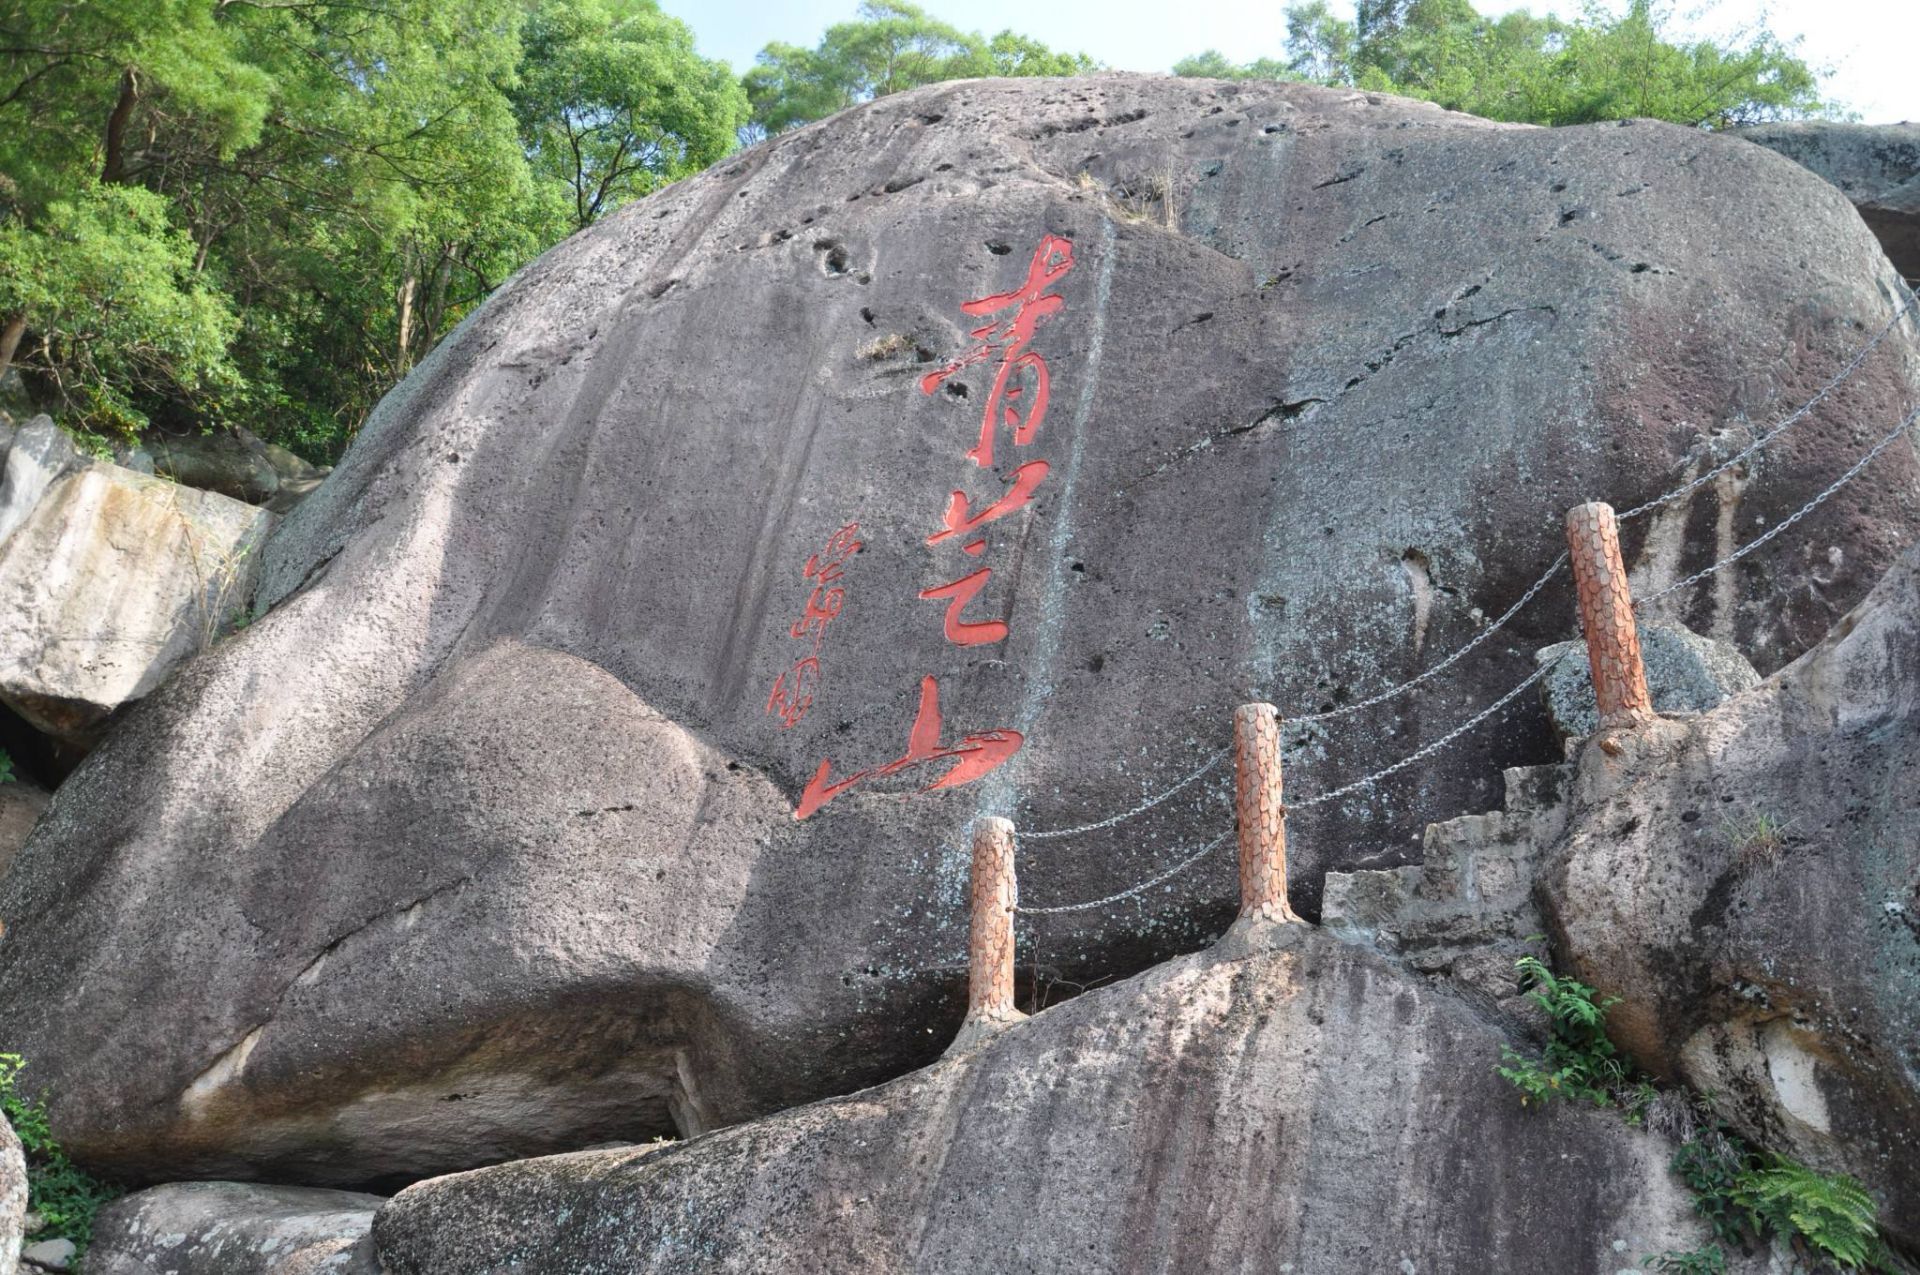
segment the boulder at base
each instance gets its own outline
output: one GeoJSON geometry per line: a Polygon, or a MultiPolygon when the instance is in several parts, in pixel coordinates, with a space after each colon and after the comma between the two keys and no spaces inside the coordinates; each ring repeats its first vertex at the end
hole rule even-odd
{"type": "Polygon", "coordinates": [[[315,1188],[269,1187],[227,1182],[200,1182],[160,1186],[117,1200],[99,1213],[85,1261],[86,1275],[337,1275],[382,1275],[373,1257],[369,1232],[375,1210],[385,1201],[379,1196],[315,1188]]]}
{"type": "Polygon", "coordinates": [[[753,1122],[658,1152],[592,1152],[505,1165],[420,1183],[397,1196],[374,1222],[378,1254],[392,1275],[787,1272],[853,1275],[1097,1272],[1545,1272],[1612,1275],[1648,1255],[1695,1247],[1705,1235],[1666,1164],[1672,1146],[1606,1112],[1564,1104],[1530,1111],[1496,1070],[1504,1037],[1452,992],[1307,926],[1291,926],[1272,949],[1239,960],[1199,953],[1071,1001],[885,1087],[753,1122]]]}
{"type": "Polygon", "coordinates": [[[1884,1227],[1908,1247],[1920,1247],[1920,921],[1920,630],[1920,549],[1914,550],[1828,640],[1760,687],[1705,715],[1617,736],[1612,753],[1589,746],[1580,759],[1569,838],[1542,880],[1542,896],[1556,941],[1580,979],[1621,1000],[1609,1017],[1614,1036],[1642,1066],[1710,1093],[1726,1118],[1746,1136],[1823,1169],[1856,1175],[1878,1196],[1884,1227]]]}
{"type": "MultiPolygon", "coordinates": [[[[246,602],[270,516],[239,501],[94,461],[60,470],[36,496],[27,515],[0,542],[0,606],[8,619],[0,627],[0,699],[37,729],[69,742],[91,743],[112,711],[149,693],[183,659],[204,647],[246,602]]],[[[23,431],[8,456],[8,482],[33,483],[45,470],[42,464],[13,464],[29,431],[23,431]]],[[[0,493],[0,508],[17,498],[0,493]]]]}
{"type": "MultiPolygon", "coordinates": [[[[950,83],[891,96],[749,149],[572,237],[512,280],[382,403],[334,475],[290,515],[265,549],[260,619],[164,686],[68,783],[1,887],[0,1010],[76,1155],[125,1174],[377,1183],[597,1143],[694,1132],[878,1081],[928,1061],[961,1016],[967,828],[979,813],[1011,812],[1029,833],[1093,821],[1137,805],[1220,754],[1236,704],[1270,698],[1290,714],[1348,703],[1433,666],[1515,601],[1559,553],[1565,509],[1593,497],[1629,507],[1700,471],[1711,452],[1804,403],[1893,318],[1896,278],[1842,194],[1764,147],[1652,122],[1552,130],[1499,126],[1420,103],[1310,86],[1115,77],[950,83]]],[[[1903,445],[1741,574],[1683,596],[1680,619],[1774,667],[1819,638],[1920,528],[1920,468],[1903,445]]],[[[1629,552],[1658,580],[1678,579],[1801,506],[1908,409],[1920,356],[1904,328],[1758,463],[1629,528],[1629,552]]],[[[1292,818],[1297,902],[1311,914],[1324,868],[1406,860],[1424,823],[1496,803],[1501,768],[1554,755],[1543,720],[1525,711],[1373,789],[1292,818]]],[[[1289,791],[1304,797],[1405,758],[1523,679],[1534,648],[1572,631],[1564,577],[1503,634],[1415,695],[1294,733],[1289,791]]],[[[1024,930],[1022,990],[1111,978],[1212,939],[1234,911],[1231,856],[1220,853],[1160,889],[1024,930]]],[[[1220,836],[1230,820],[1227,774],[1217,768],[1141,818],[1075,838],[1025,843],[1022,898],[1043,906],[1121,892],[1220,836]]]]}

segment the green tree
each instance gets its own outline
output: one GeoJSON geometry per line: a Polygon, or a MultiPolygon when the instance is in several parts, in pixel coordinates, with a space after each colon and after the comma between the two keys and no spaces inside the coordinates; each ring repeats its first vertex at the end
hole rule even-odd
{"type": "Polygon", "coordinates": [[[1296,78],[1417,97],[1491,119],[1548,124],[1572,124],[1643,116],[1711,128],[1831,113],[1819,94],[1819,77],[1783,42],[1760,26],[1729,45],[1674,41],[1666,36],[1667,14],[1650,0],[1632,0],[1617,14],[1594,2],[1573,22],[1516,11],[1495,19],[1478,13],[1467,0],[1361,0],[1351,22],[1334,14],[1322,0],[1289,6],[1285,64],[1265,60],[1239,67],[1212,53],[1176,65],[1176,72],[1242,78],[1296,78]]]}
{"type": "Polygon", "coordinates": [[[765,46],[743,80],[753,113],[747,136],[763,136],[825,117],[860,102],[926,84],[979,76],[1031,76],[1080,74],[1096,68],[1084,54],[1059,53],[1034,40],[1005,31],[989,39],[939,21],[906,0],[863,0],[856,20],[831,26],[813,50],[776,42],[765,46]]]}
{"type": "Polygon", "coordinates": [[[745,91],[726,64],[699,58],[687,26],[661,13],[653,0],[548,0],[536,9],[527,27],[520,83],[513,95],[523,141],[538,176],[562,184],[570,194],[572,226],[583,227],[620,204],[712,164],[731,149],[749,111],[745,91]]]}
{"type": "Polygon", "coordinates": [[[225,350],[238,325],[226,302],[194,275],[192,241],[168,224],[166,200],[145,190],[86,182],[69,197],[49,202],[32,228],[16,217],[0,225],[0,313],[10,317],[0,347],[0,373],[16,355],[29,328],[35,336],[22,361],[25,368],[46,378],[63,402],[76,409],[82,425],[116,427],[139,419],[136,399],[146,394],[218,392],[233,381],[225,350]]]}

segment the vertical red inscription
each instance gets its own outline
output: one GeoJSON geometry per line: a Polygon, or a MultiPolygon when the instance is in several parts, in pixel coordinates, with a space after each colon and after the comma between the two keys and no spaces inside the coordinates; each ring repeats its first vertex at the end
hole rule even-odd
{"type": "Polygon", "coordinates": [[[836,584],[844,576],[844,562],[863,547],[857,536],[859,523],[853,521],[835,532],[821,552],[810,556],[803,568],[803,579],[816,581],[800,618],[789,627],[790,638],[811,641],[807,652],[774,680],[764,713],[779,716],[783,729],[789,729],[803,719],[809,709],[821,677],[820,653],[828,625],[838,616],[844,603],[845,590],[836,584]]]}
{"type": "MultiPolygon", "coordinates": [[[[986,400],[978,439],[964,456],[982,469],[994,466],[996,436],[1005,428],[1014,447],[1032,446],[1044,421],[1050,396],[1050,372],[1043,356],[1027,348],[1041,322],[1064,307],[1064,298],[1047,291],[1074,267],[1072,242],[1047,234],[1032,254],[1024,282],[1017,289],[964,302],[961,310],[977,318],[1014,311],[1009,318],[975,327],[969,334],[981,343],[920,380],[922,394],[933,394],[946,379],[965,368],[998,358],[994,382],[986,400]]],[[[954,787],[979,779],[1010,759],[1024,742],[1020,731],[997,729],[968,734],[951,747],[939,744],[942,726],[936,677],[922,677],[918,709],[905,752],[894,760],[833,781],[831,760],[823,760],[803,792],[794,817],[806,819],[835,797],[868,780],[937,760],[958,759],[953,766],[922,791],[954,787]]],[[[987,539],[980,529],[1028,506],[1051,470],[1046,460],[1033,460],[1016,467],[1006,492],[976,514],[965,491],[951,491],[940,528],[925,538],[930,548],[955,539],[964,555],[977,558],[986,551],[987,539]]],[[[947,603],[942,627],[946,640],[963,648],[1003,641],[1010,633],[1003,620],[966,621],[961,614],[991,579],[992,568],[983,566],[947,583],[920,591],[919,598],[947,603]]]]}
{"type": "Polygon", "coordinates": [[[1031,258],[1025,283],[1015,290],[963,302],[962,312],[978,317],[1013,309],[1015,314],[1003,325],[996,322],[977,327],[970,334],[983,343],[921,379],[921,392],[931,395],[946,378],[966,367],[1001,356],[994,384],[986,399],[979,440],[966,456],[982,468],[993,465],[995,436],[1001,425],[1012,429],[1012,442],[1023,447],[1031,443],[1046,414],[1051,378],[1044,358],[1026,349],[1041,321],[1063,308],[1065,299],[1045,292],[1074,267],[1072,242],[1058,236],[1046,235],[1031,258]],[[1030,374],[1031,388],[1021,383],[1030,374]]]}

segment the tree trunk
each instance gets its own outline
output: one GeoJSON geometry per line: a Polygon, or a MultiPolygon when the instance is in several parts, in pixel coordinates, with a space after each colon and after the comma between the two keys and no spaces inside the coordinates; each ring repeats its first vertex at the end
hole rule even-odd
{"type": "Polygon", "coordinates": [[[410,260],[398,292],[399,313],[395,370],[397,374],[404,375],[410,365],[409,354],[415,319],[415,306],[418,287],[418,280],[410,260]]]}
{"type": "Polygon", "coordinates": [[[4,376],[9,369],[27,328],[27,315],[23,312],[7,319],[4,326],[0,328],[0,377],[4,376]]]}
{"type": "Polygon", "coordinates": [[[126,68],[123,73],[119,97],[107,121],[105,137],[105,151],[101,176],[103,182],[117,184],[124,181],[126,172],[125,149],[126,131],[139,97],[139,88],[136,73],[133,68],[126,68]]]}

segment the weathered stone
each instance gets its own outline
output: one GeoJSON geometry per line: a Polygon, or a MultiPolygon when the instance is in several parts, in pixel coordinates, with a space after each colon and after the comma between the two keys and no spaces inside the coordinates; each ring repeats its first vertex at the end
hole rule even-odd
{"type": "MultiPolygon", "coordinates": [[[[71,742],[89,742],[112,711],[149,693],[183,658],[203,648],[245,602],[256,568],[255,552],[271,517],[236,501],[96,461],[61,476],[34,502],[30,514],[0,545],[0,601],[8,620],[0,629],[0,698],[36,728],[71,742]]],[[[23,447],[18,439],[8,458],[10,476],[23,447]]]]}
{"type": "Polygon", "coordinates": [[[1613,1035],[1645,1069],[1693,1083],[1743,1134],[1821,1168],[1859,1176],[1879,1197],[1884,1225],[1910,1247],[1920,1242],[1920,994],[1920,726],[1920,549],[1914,550],[1823,643],[1758,688],[1703,716],[1659,723],[1580,754],[1569,835],[1544,876],[1541,895],[1558,946],[1579,978],[1620,1001],[1609,1017],[1613,1035]]]}
{"type": "MultiPolygon", "coordinates": [[[[980,813],[1047,830],[1126,810],[1226,747],[1232,706],[1264,695],[1290,714],[1358,697],[1431,666],[1513,601],[1558,552],[1565,508],[1600,496],[1628,508],[1689,472],[1699,440],[1777,418],[1819,388],[1892,314],[1892,270],[1840,193],[1754,145],[1652,123],[1552,130],[1503,127],[1397,99],[1303,86],[1124,77],[947,84],[890,97],[752,149],[574,236],[508,284],[380,406],[335,474],[291,514],[264,554],[263,617],[161,688],[72,779],[0,888],[10,934],[0,1008],[76,1153],[120,1172],[358,1182],[727,1123],[897,1074],[934,1056],[964,1012],[966,829],[980,813]],[[1037,248],[1056,266],[1074,256],[1029,350],[1049,366],[1050,412],[1027,446],[995,433],[997,481],[971,462],[996,375],[991,354],[921,393],[921,378],[973,348],[964,301],[1022,288],[1037,248]],[[956,488],[982,511],[1039,460],[1051,467],[1030,505],[982,527],[983,557],[938,534],[956,488]],[[947,640],[941,588],[984,566],[994,574],[955,624],[967,647],[947,640]],[[957,764],[980,765],[1014,733],[1021,749],[978,783],[918,793],[957,764]],[[830,780],[870,772],[803,821],[794,818],[827,759],[830,780]],[[810,621],[811,555],[839,577],[810,621]],[[1170,171],[1173,198],[1149,209],[1131,191],[1170,171]]],[[[1684,618],[1776,665],[1818,637],[1920,525],[1920,468],[1895,449],[1727,596],[1704,588],[1684,618]]],[[[1321,874],[1378,845],[1410,858],[1417,828],[1492,803],[1502,767],[1554,757],[1540,717],[1522,713],[1359,796],[1288,818],[1293,906],[1314,916],[1321,874]]],[[[1288,792],[1300,801],[1429,743],[1530,672],[1529,651],[1572,627],[1564,587],[1428,690],[1338,723],[1289,730],[1288,792]]],[[[1065,984],[1115,976],[1217,936],[1235,910],[1233,857],[1222,852],[1154,891],[1025,930],[1018,977],[1065,984]]],[[[1896,339],[1737,488],[1703,487],[1679,512],[1700,525],[1773,523],[1842,471],[1920,386],[1920,353],[1896,339]]],[[[1140,819],[1071,841],[1022,843],[1021,898],[1033,906],[1104,896],[1161,871],[1228,828],[1229,775],[1218,769],[1140,819]]],[[[1671,535],[1650,570],[1684,575],[1721,546],[1671,535]]]]}
{"type": "Polygon", "coordinates": [[[0,783],[0,877],[4,875],[20,847],[25,841],[48,804],[48,794],[30,783],[17,779],[11,782],[0,783]]]}
{"type": "Polygon", "coordinates": [[[148,434],[143,442],[152,456],[155,472],[189,486],[212,491],[251,504],[264,504],[278,492],[280,477],[271,460],[261,453],[259,441],[241,431],[223,430],[173,435],[157,431],[148,434]]]}
{"type": "Polygon", "coordinates": [[[1462,816],[1427,827],[1423,837],[1423,862],[1418,865],[1327,874],[1322,919],[1328,930],[1344,940],[1402,957],[1424,973],[1450,972],[1460,984],[1531,1025],[1532,1014],[1514,1000],[1519,991],[1514,962],[1522,955],[1536,952],[1543,925],[1532,895],[1536,875],[1566,830],[1568,765],[1508,769],[1505,774],[1506,798],[1503,810],[1462,816]]]}
{"type": "Polygon", "coordinates": [[[164,1185],[121,1198],[100,1212],[86,1259],[86,1275],[316,1275],[381,1275],[368,1238],[374,1212],[384,1201],[380,1196],[312,1188],[267,1187],[227,1182],[204,1182],[164,1185]]]}
{"type": "MultiPolygon", "coordinates": [[[[1731,696],[1759,685],[1760,677],[1740,651],[1729,642],[1703,637],[1675,624],[1640,624],[1641,652],[1655,711],[1662,713],[1697,713],[1712,709],[1731,696]]],[[[1542,700],[1555,733],[1563,740],[1591,735],[1599,724],[1591,675],[1583,642],[1551,644],[1536,654],[1538,663],[1557,665],[1540,683],[1542,700]]]]}
{"type": "Polygon", "coordinates": [[[5,1115],[0,1113],[0,1275],[16,1275],[19,1252],[27,1233],[25,1225],[29,1192],[22,1146],[5,1115]]]}
{"type": "Polygon", "coordinates": [[[776,1115],[647,1155],[599,1151],[510,1164],[428,1181],[400,1193],[375,1219],[377,1253],[392,1275],[475,1275],[482,1272],[827,1272],[850,1275],[1151,1271],[1205,1272],[1544,1271],[1614,1275],[1648,1254],[1694,1246],[1704,1233],[1666,1164],[1671,1145],[1596,1109],[1527,1110],[1495,1070],[1503,1037],[1449,990],[1303,925],[1273,926],[1277,948],[1239,961],[1200,953],[1044,1011],[926,1069],[874,1090],[776,1115]]]}
{"type": "Polygon", "coordinates": [[[30,1243],[23,1246],[20,1253],[20,1259],[23,1265],[48,1271],[63,1272],[71,1269],[77,1253],[77,1245],[70,1239],[58,1238],[30,1243]]]}
{"type": "Polygon", "coordinates": [[[1824,122],[1796,122],[1761,125],[1739,130],[1736,135],[1783,154],[1835,185],[1853,201],[1897,268],[1910,279],[1920,280],[1920,123],[1865,125],[1824,122]]]}
{"type": "Polygon", "coordinates": [[[54,481],[64,475],[84,467],[87,462],[77,453],[68,437],[49,417],[41,415],[14,432],[6,451],[4,475],[0,477],[0,542],[4,542],[31,514],[54,481]]]}

